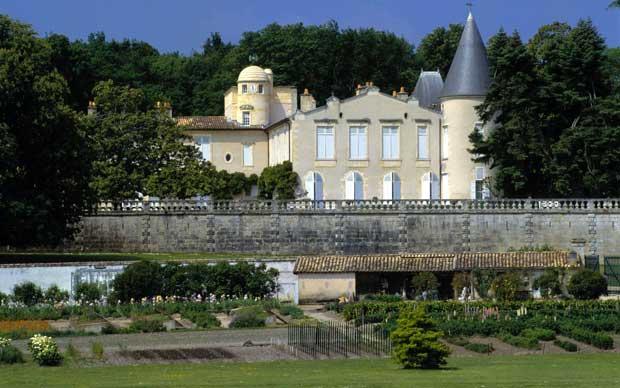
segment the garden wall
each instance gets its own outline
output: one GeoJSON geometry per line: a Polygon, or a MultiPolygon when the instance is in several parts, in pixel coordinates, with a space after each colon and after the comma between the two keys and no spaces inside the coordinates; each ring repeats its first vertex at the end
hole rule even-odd
{"type": "Polygon", "coordinates": [[[118,205],[102,204],[94,215],[83,217],[81,231],[67,248],[91,251],[120,252],[223,252],[296,255],[325,254],[359,254],[413,252],[505,251],[510,248],[532,247],[546,245],[559,249],[574,250],[581,254],[620,255],[620,201],[600,200],[513,200],[480,202],[472,201],[327,201],[203,202],[169,201],[153,203],[127,202],[118,205]]]}

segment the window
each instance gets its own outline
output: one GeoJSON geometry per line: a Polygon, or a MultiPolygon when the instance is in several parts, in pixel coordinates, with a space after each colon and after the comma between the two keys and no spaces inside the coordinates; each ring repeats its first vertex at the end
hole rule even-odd
{"type": "Polygon", "coordinates": [[[225,162],[227,163],[231,163],[233,158],[231,153],[226,153],[225,156],[225,162]]]}
{"type": "Polygon", "coordinates": [[[256,91],[256,85],[252,84],[250,86],[251,93],[254,94],[256,91]]]}
{"type": "Polygon", "coordinates": [[[448,159],[448,149],[449,143],[448,130],[448,126],[444,126],[442,130],[442,138],[441,155],[442,159],[448,159]]]}
{"type": "Polygon", "coordinates": [[[350,160],[363,160],[367,158],[367,132],[365,127],[350,127],[349,131],[350,137],[350,160]]]}
{"type": "Polygon", "coordinates": [[[320,174],[315,172],[311,172],[306,176],[305,183],[305,188],[307,192],[307,195],[310,200],[320,201],[323,200],[323,180],[320,174]]]}
{"type": "Polygon", "coordinates": [[[440,194],[439,191],[439,180],[436,174],[432,173],[433,172],[428,172],[422,176],[421,189],[421,199],[433,200],[438,199],[440,194]]]}
{"type": "Polygon", "coordinates": [[[428,150],[428,132],[427,127],[418,127],[418,159],[427,160],[429,159],[428,150]]]}
{"type": "Polygon", "coordinates": [[[250,112],[248,111],[243,111],[242,114],[242,125],[247,126],[251,125],[250,124],[250,112]]]}
{"type": "Polygon", "coordinates": [[[243,162],[244,166],[253,166],[253,145],[251,144],[244,144],[243,147],[243,162]]]}
{"type": "Polygon", "coordinates": [[[263,94],[264,92],[264,86],[261,84],[259,84],[258,87],[258,92],[259,94],[263,94]]]}
{"type": "Polygon", "coordinates": [[[395,160],[399,158],[399,134],[398,127],[383,127],[382,130],[382,158],[385,160],[395,160]]]}
{"type": "Polygon", "coordinates": [[[334,160],[334,127],[317,127],[317,160],[334,160]]]}
{"type": "Polygon", "coordinates": [[[484,167],[476,167],[474,171],[474,180],[471,184],[471,198],[477,200],[485,200],[490,198],[490,193],[488,189],[485,181],[486,175],[484,167]]]}
{"type": "Polygon", "coordinates": [[[248,88],[247,84],[243,84],[242,87],[242,94],[247,94],[248,92],[248,88]]]}
{"type": "Polygon", "coordinates": [[[363,200],[363,179],[360,173],[356,172],[351,172],[346,176],[345,187],[345,198],[348,200],[363,200]]]}
{"type": "Polygon", "coordinates": [[[399,175],[395,173],[391,172],[384,176],[383,183],[383,199],[388,200],[401,200],[401,183],[399,175]]]}
{"type": "Polygon", "coordinates": [[[212,160],[211,159],[211,140],[210,136],[199,136],[195,138],[195,142],[196,146],[201,154],[203,160],[208,161],[212,160]]]}

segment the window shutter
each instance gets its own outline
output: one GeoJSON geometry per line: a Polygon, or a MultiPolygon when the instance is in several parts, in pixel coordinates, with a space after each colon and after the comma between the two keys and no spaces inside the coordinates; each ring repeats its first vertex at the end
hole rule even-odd
{"type": "Polygon", "coordinates": [[[395,173],[393,177],[392,194],[392,199],[396,200],[400,200],[401,198],[401,183],[400,178],[395,173]]]}
{"type": "Polygon", "coordinates": [[[389,200],[393,199],[392,174],[390,173],[386,175],[385,174],[383,181],[383,199],[388,200],[389,200]]]}
{"type": "Polygon", "coordinates": [[[355,185],[354,180],[353,173],[352,173],[347,176],[345,183],[345,198],[349,200],[353,200],[355,195],[355,185]]]}
{"type": "Polygon", "coordinates": [[[320,201],[324,199],[323,192],[323,181],[322,176],[317,173],[313,173],[314,179],[314,200],[320,201]]]}
{"type": "Polygon", "coordinates": [[[315,200],[315,190],[314,173],[311,173],[306,176],[305,184],[305,188],[307,192],[307,195],[310,200],[315,200]]]}
{"type": "Polygon", "coordinates": [[[487,184],[485,183],[483,187],[482,196],[484,200],[487,200],[491,199],[491,195],[490,190],[487,184]]]}
{"type": "Polygon", "coordinates": [[[476,199],[476,181],[474,180],[475,181],[471,181],[470,186],[470,198],[474,200],[476,199]]]}
{"type": "Polygon", "coordinates": [[[421,189],[421,199],[431,199],[431,192],[430,194],[431,184],[429,174],[425,174],[422,176],[421,189]]]}
{"type": "Polygon", "coordinates": [[[364,199],[363,188],[363,181],[361,177],[357,174],[355,174],[355,178],[354,183],[355,183],[354,190],[355,190],[354,195],[355,195],[354,199],[358,200],[362,200],[364,199]]]}

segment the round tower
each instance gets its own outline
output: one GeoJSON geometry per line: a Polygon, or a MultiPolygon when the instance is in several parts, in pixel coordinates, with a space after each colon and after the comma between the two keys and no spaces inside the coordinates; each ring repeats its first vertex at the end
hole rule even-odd
{"type": "Polygon", "coordinates": [[[473,16],[470,12],[454,58],[441,94],[440,99],[443,116],[443,125],[441,129],[442,183],[442,199],[485,199],[489,197],[489,192],[487,186],[489,171],[486,165],[471,161],[473,156],[468,150],[472,146],[469,140],[469,135],[478,127],[484,134],[484,129],[475,108],[483,102],[488,90],[490,83],[488,60],[484,43],[473,16]]]}
{"type": "Polygon", "coordinates": [[[270,122],[270,105],[273,88],[273,75],[270,69],[262,69],[261,67],[253,65],[245,68],[240,72],[237,83],[237,103],[238,111],[236,115],[236,119],[241,125],[256,126],[267,126],[270,122]]]}

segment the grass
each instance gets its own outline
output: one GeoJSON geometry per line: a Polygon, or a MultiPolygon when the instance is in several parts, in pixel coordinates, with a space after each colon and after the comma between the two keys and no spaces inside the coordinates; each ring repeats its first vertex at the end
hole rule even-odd
{"type": "Polygon", "coordinates": [[[578,388],[596,385],[607,387],[620,386],[620,356],[616,354],[590,354],[586,355],[565,355],[493,357],[484,356],[476,357],[450,358],[447,368],[435,371],[411,370],[402,370],[390,360],[282,361],[278,362],[183,364],[97,367],[81,368],[72,367],[42,368],[31,364],[0,367],[0,385],[26,387],[131,387],[135,386],[148,387],[237,387],[241,386],[262,387],[426,387],[457,387],[462,388],[485,387],[522,388],[543,387],[547,388],[564,387],[578,388]]]}
{"type": "Polygon", "coordinates": [[[71,253],[49,252],[0,252],[0,264],[17,264],[40,263],[63,262],[95,262],[128,261],[144,260],[179,261],[224,260],[264,259],[275,260],[288,258],[289,256],[258,254],[224,253],[94,253],[87,253],[81,252],[71,253]]]}

